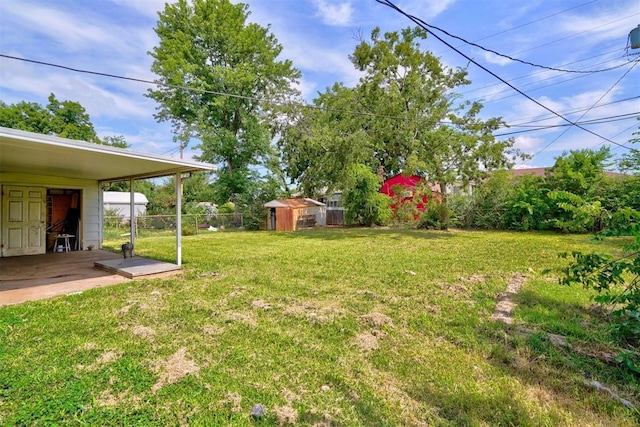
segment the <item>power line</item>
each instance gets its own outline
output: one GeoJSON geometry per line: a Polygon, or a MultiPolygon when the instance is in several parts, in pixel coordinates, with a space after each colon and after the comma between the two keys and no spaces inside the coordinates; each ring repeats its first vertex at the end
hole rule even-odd
{"type": "MultiPolygon", "coordinates": [[[[617,52],[617,50],[613,50],[615,51],[610,51],[599,54],[568,63],[562,64],[557,66],[559,67],[576,64],[582,62],[602,56],[617,52]]],[[[531,77],[543,73],[547,72],[547,70],[537,70],[537,71],[508,80],[509,82],[513,82],[524,78],[531,77]]],[[[468,91],[461,92],[461,95],[466,95],[470,93],[474,92],[494,86],[500,85],[501,82],[494,83],[468,90],[468,91]]],[[[612,61],[613,59],[608,60],[586,66],[584,68],[591,66],[601,65],[612,61]]],[[[557,75],[551,78],[558,77],[557,75]]]]}
{"type": "MultiPolygon", "coordinates": [[[[635,62],[632,67],[628,70],[595,102],[592,106],[582,113],[580,117],[576,120],[575,124],[581,119],[608,94],[612,90],[613,90],[618,83],[639,63],[635,62]]],[[[571,127],[568,127],[559,135],[537,152],[531,158],[521,164],[525,164],[543,152],[568,132],[571,127]]],[[[615,144],[625,148],[630,149],[630,147],[627,147],[621,144],[615,144]]],[[[580,125],[574,124],[577,126],[579,126],[583,129],[586,129],[580,125]]],[[[610,142],[612,140],[606,139],[610,142]]]]}
{"type": "MultiPolygon", "coordinates": [[[[172,85],[160,82],[133,77],[129,77],[113,74],[90,70],[80,69],[64,65],[17,57],[0,53],[0,57],[46,66],[63,69],[68,71],[130,81],[152,85],[203,93],[207,93],[217,95],[257,101],[268,101],[259,98],[203,89],[177,85],[172,85]]],[[[401,117],[358,111],[333,109],[325,107],[317,106],[306,103],[298,102],[302,107],[315,109],[329,112],[334,111],[351,114],[385,118],[400,119],[404,119],[401,117]]],[[[600,107],[630,100],[636,99],[640,97],[632,97],[600,105],[600,107]]],[[[521,123],[524,124],[547,120],[551,117],[521,123]]],[[[569,114],[583,110],[575,110],[563,114],[569,114]]],[[[563,118],[553,111],[549,110],[553,113],[553,117],[557,116],[563,118]]],[[[520,125],[507,125],[508,127],[519,126],[520,125]]],[[[280,101],[273,103],[283,105],[280,101]]],[[[440,122],[440,124],[449,124],[446,122],[440,122]]],[[[592,106],[588,108],[599,108],[592,106]]]]}
{"type": "MultiPolygon", "coordinates": [[[[594,125],[603,124],[633,119],[640,117],[640,111],[633,113],[622,115],[583,121],[576,121],[576,123],[583,125],[594,125]]],[[[509,126],[510,128],[515,127],[528,127],[531,129],[527,129],[497,134],[494,134],[495,137],[499,137],[512,135],[533,132],[564,127],[570,126],[572,125],[564,123],[566,124],[539,126],[509,126]]]]}
{"type": "Polygon", "coordinates": [[[481,38],[474,41],[476,42],[484,40],[515,30],[547,19],[561,14],[587,5],[593,3],[597,2],[599,0],[592,0],[585,3],[580,4],[570,8],[554,13],[520,25],[495,33],[481,38]]]}
{"type": "MultiPolygon", "coordinates": [[[[579,74],[579,75],[569,78],[538,86],[531,89],[530,92],[543,89],[582,78],[589,77],[587,74],[579,74]]],[[[521,88],[535,85],[552,80],[562,78],[570,73],[564,73],[527,83],[524,83],[518,86],[521,88]]],[[[485,95],[480,97],[473,98],[473,100],[479,100],[510,91],[508,87],[485,95]]],[[[485,103],[493,102],[506,99],[517,95],[517,93],[501,97],[482,101],[485,103]]],[[[629,64],[634,61],[629,61],[623,65],[629,64]]],[[[609,61],[605,61],[602,63],[611,62],[609,61]]],[[[512,79],[509,82],[516,80],[512,79]]]]}
{"type": "MultiPolygon", "coordinates": [[[[57,68],[79,73],[130,81],[168,88],[215,95],[260,102],[267,102],[272,104],[281,106],[286,104],[281,101],[275,101],[264,98],[234,94],[230,93],[179,85],[174,85],[161,82],[101,72],[75,68],[63,65],[13,56],[0,53],[0,57],[51,67],[57,68]]],[[[400,117],[353,110],[341,110],[318,106],[300,101],[297,102],[292,102],[291,105],[296,104],[304,108],[312,109],[330,112],[336,112],[373,117],[397,119],[404,119],[400,117]]]]}
{"type": "Polygon", "coordinates": [[[436,34],[426,28],[426,24],[421,19],[407,13],[399,8],[389,0],[376,0],[377,2],[397,11],[399,13],[403,15],[427,31],[438,40],[462,56],[466,59],[505,84],[539,106],[571,124],[595,136],[613,144],[629,149],[629,148],[594,132],[572,121],[543,104],[509,83],[499,76],[470,57],[451,45],[436,34]]]}
{"type": "MultiPolygon", "coordinates": [[[[534,63],[507,55],[485,47],[473,42],[471,42],[461,37],[452,34],[443,29],[425,22],[421,21],[424,25],[430,29],[439,31],[452,38],[458,39],[464,43],[478,48],[482,50],[510,60],[516,62],[542,69],[567,73],[590,74],[599,73],[608,71],[623,67],[632,60],[619,65],[599,70],[572,70],[546,66],[534,63]]],[[[602,25],[604,26],[626,19],[636,15],[636,14],[624,18],[602,25]]],[[[375,0],[382,4],[385,0],[375,0]]],[[[569,37],[572,37],[582,33],[576,33],[569,37]]],[[[564,38],[554,41],[554,42],[566,39],[564,38]]],[[[539,47],[528,49],[533,50],[539,47]]],[[[544,46],[543,44],[538,47],[544,46]]]]}
{"type": "MultiPolygon", "coordinates": [[[[633,100],[640,99],[640,96],[636,96],[613,101],[608,103],[600,104],[594,107],[581,107],[575,110],[566,111],[560,114],[566,115],[578,113],[590,108],[593,109],[600,108],[618,103],[625,102],[633,100]]],[[[558,116],[552,115],[525,122],[521,122],[517,124],[509,124],[510,128],[511,127],[544,121],[553,119],[558,116]]],[[[533,116],[526,117],[521,120],[538,118],[538,114],[533,116]]]]}

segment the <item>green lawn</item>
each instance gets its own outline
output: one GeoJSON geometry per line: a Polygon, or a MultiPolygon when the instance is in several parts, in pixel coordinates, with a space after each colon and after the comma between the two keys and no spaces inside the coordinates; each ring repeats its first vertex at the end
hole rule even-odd
{"type": "MultiPolygon", "coordinates": [[[[574,250],[615,251],[612,241],[596,242],[585,236],[529,233],[355,229],[339,229],[289,233],[245,232],[200,234],[183,239],[184,273],[176,278],[137,281],[59,298],[0,308],[0,425],[270,425],[277,424],[357,426],[436,425],[577,425],[637,425],[640,412],[625,408],[607,393],[584,385],[584,372],[636,405],[640,400],[640,380],[595,356],[616,350],[609,342],[606,315],[593,308],[589,293],[578,287],[563,287],[543,270],[557,268],[567,263],[557,253],[574,250]],[[516,299],[515,323],[512,327],[490,320],[498,296],[516,272],[529,277],[516,299]],[[254,421],[249,413],[256,402],[264,406],[267,416],[254,421]],[[565,336],[570,346],[554,345],[549,333],[565,336]]],[[[166,236],[137,240],[137,255],[172,260],[175,240],[166,236]]]]}

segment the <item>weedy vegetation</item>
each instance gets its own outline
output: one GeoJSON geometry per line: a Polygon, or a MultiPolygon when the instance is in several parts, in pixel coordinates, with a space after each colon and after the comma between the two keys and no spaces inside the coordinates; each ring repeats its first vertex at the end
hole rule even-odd
{"type": "MultiPolygon", "coordinates": [[[[594,241],[589,236],[534,233],[404,230],[388,229],[331,229],[290,233],[222,232],[184,237],[183,245],[184,273],[172,278],[139,280],[68,296],[0,308],[0,425],[88,424],[93,425],[401,425],[636,426],[640,418],[639,411],[621,404],[614,394],[637,406],[640,401],[640,378],[614,358],[618,351],[609,326],[609,313],[593,305],[594,290],[559,285],[558,278],[544,270],[559,271],[569,263],[557,254],[578,251],[616,254],[619,240],[594,241]],[[491,319],[499,297],[513,278],[524,276],[523,286],[513,297],[512,325],[491,319]],[[252,408],[260,403],[265,415],[251,417],[252,408]],[[592,380],[608,389],[592,388],[592,380]]],[[[171,261],[175,243],[171,235],[138,239],[136,254],[171,261]]],[[[106,244],[116,251],[122,242],[114,241],[106,244]]]]}

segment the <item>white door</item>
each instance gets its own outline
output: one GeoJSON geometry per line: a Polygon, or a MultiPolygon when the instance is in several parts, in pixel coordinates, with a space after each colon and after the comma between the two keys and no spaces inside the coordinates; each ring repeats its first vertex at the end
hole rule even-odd
{"type": "Polygon", "coordinates": [[[45,216],[46,212],[46,188],[32,187],[3,186],[2,191],[2,232],[1,253],[3,257],[25,255],[45,254],[46,250],[45,216]]]}

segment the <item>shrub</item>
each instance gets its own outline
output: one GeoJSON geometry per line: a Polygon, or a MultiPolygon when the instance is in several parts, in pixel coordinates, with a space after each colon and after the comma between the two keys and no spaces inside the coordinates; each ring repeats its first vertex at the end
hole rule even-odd
{"type": "Polygon", "coordinates": [[[190,224],[183,224],[182,227],[182,235],[184,236],[188,236],[195,235],[196,233],[196,229],[194,225],[190,224]]]}
{"type": "Polygon", "coordinates": [[[627,255],[614,259],[606,255],[596,254],[584,254],[580,252],[575,252],[571,254],[574,259],[570,266],[565,269],[561,283],[568,285],[575,283],[580,283],[586,288],[593,288],[598,294],[595,298],[595,302],[612,308],[612,328],[617,338],[628,348],[620,352],[618,360],[625,367],[640,375],[640,355],[634,351],[640,344],[640,212],[628,208],[616,213],[612,219],[612,227],[597,235],[601,238],[609,236],[634,236],[634,241],[622,248],[627,255]]]}
{"type": "Polygon", "coordinates": [[[432,200],[427,204],[425,212],[420,217],[418,224],[418,228],[432,229],[434,228],[443,230],[448,228],[449,224],[443,223],[441,218],[449,218],[452,213],[446,205],[436,200],[432,200]],[[449,210],[449,212],[445,211],[449,210]]]}

